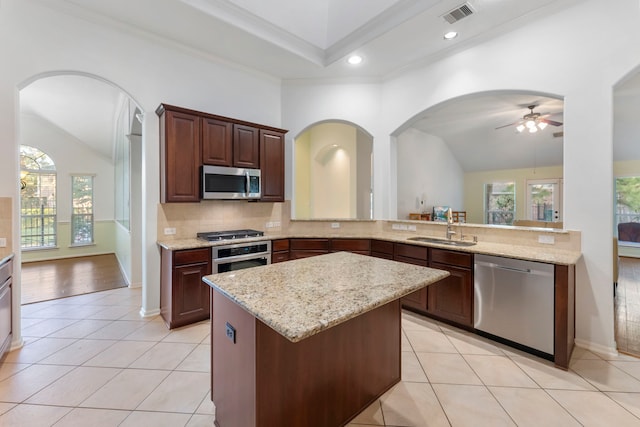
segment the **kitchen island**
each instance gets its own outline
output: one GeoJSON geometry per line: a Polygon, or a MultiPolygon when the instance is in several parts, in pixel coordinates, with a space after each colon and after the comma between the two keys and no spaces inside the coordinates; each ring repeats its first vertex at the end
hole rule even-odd
{"type": "Polygon", "coordinates": [[[216,406],[216,425],[220,427],[249,426],[342,426],[400,380],[401,346],[401,311],[399,298],[447,277],[449,272],[344,252],[338,252],[325,255],[255,268],[207,276],[203,280],[212,287],[211,324],[212,364],[212,399],[216,406]]]}

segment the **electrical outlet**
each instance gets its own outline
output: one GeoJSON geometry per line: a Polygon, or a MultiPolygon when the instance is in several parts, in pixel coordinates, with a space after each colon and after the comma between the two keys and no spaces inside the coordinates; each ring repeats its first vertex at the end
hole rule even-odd
{"type": "Polygon", "coordinates": [[[538,242],[544,244],[555,244],[555,240],[554,236],[546,235],[539,235],[538,238],[538,242]]]}
{"type": "Polygon", "coordinates": [[[272,222],[267,222],[265,225],[266,228],[272,228],[274,227],[274,223],[272,222]]]}
{"type": "Polygon", "coordinates": [[[167,235],[175,235],[176,233],[176,228],[170,227],[172,228],[166,227],[168,228],[164,228],[164,234],[167,235]]]}
{"type": "Polygon", "coordinates": [[[234,327],[230,324],[227,321],[226,324],[225,333],[228,339],[234,344],[236,343],[236,331],[234,327]]]}
{"type": "Polygon", "coordinates": [[[409,231],[417,231],[417,229],[416,225],[409,225],[408,228],[409,231]]]}
{"type": "Polygon", "coordinates": [[[0,247],[6,247],[7,245],[7,239],[5,237],[1,237],[3,238],[0,238],[0,247]]]}
{"type": "Polygon", "coordinates": [[[392,224],[392,229],[395,230],[400,230],[400,224],[394,224],[396,223],[392,224]]]}
{"type": "Polygon", "coordinates": [[[340,223],[338,222],[334,222],[332,223],[331,224],[331,228],[335,229],[340,228],[340,223]]]}
{"type": "Polygon", "coordinates": [[[274,221],[273,223],[273,227],[279,227],[281,226],[281,222],[279,221],[274,221]]]}

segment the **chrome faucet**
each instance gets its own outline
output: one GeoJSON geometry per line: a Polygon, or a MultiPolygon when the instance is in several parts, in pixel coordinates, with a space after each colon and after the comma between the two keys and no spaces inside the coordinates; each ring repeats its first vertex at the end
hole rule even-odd
{"type": "Polygon", "coordinates": [[[447,212],[447,226],[446,237],[449,241],[453,237],[451,236],[456,234],[456,232],[451,229],[452,224],[453,226],[453,221],[452,210],[450,207],[447,212]]]}

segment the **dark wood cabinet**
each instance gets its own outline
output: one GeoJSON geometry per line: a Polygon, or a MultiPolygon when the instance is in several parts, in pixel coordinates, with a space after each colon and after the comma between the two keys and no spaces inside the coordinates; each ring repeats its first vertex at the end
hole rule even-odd
{"type": "Polygon", "coordinates": [[[171,251],[163,248],[161,256],[161,286],[160,305],[161,315],[169,329],[171,329],[204,320],[209,318],[210,312],[210,287],[201,280],[203,276],[211,274],[212,269],[211,248],[194,249],[171,251]]]}
{"type": "Polygon", "coordinates": [[[372,239],[370,248],[371,252],[371,256],[381,258],[394,260],[394,243],[388,241],[372,239]]]}
{"type": "Polygon", "coordinates": [[[284,133],[275,131],[261,129],[259,133],[260,149],[260,162],[262,191],[261,200],[269,202],[283,202],[285,190],[284,175],[284,133]]]}
{"type": "Polygon", "coordinates": [[[221,116],[214,115],[165,104],[161,104],[156,111],[160,118],[161,162],[161,203],[174,202],[197,202],[201,200],[201,169],[202,165],[229,166],[254,169],[261,169],[262,195],[260,201],[269,202],[284,202],[285,182],[284,137],[286,130],[261,125],[221,116]]]}
{"type": "MultiPolygon", "coordinates": [[[[393,259],[396,261],[408,263],[416,265],[428,266],[428,251],[426,247],[410,245],[411,244],[394,243],[394,255],[393,259]]],[[[425,287],[406,296],[401,299],[402,306],[418,310],[424,312],[427,310],[427,295],[428,289],[425,287]]]]}
{"type": "Polygon", "coordinates": [[[371,242],[370,239],[341,238],[340,238],[334,238],[330,240],[330,252],[345,251],[365,255],[371,255],[370,246],[371,242]]]}
{"type": "Polygon", "coordinates": [[[275,263],[287,261],[290,259],[289,250],[289,239],[278,239],[272,241],[272,256],[271,263],[275,263]]]}
{"type": "Polygon", "coordinates": [[[201,156],[200,119],[199,115],[168,109],[161,105],[157,112],[160,117],[160,145],[161,149],[160,158],[161,162],[160,197],[161,203],[172,202],[199,202],[201,193],[200,188],[200,168],[202,164],[201,156]]]}
{"type": "Polygon", "coordinates": [[[450,276],[428,287],[428,295],[427,312],[437,318],[443,320],[455,323],[457,325],[469,328],[473,327],[473,255],[469,253],[430,248],[429,267],[448,271],[450,276]]]}
{"type": "Polygon", "coordinates": [[[204,165],[228,166],[232,166],[233,156],[233,124],[229,122],[209,117],[203,117],[201,121],[202,131],[202,161],[204,165]]]}
{"type": "Polygon", "coordinates": [[[233,124],[233,167],[252,168],[256,169],[260,167],[259,131],[256,127],[238,124],[233,124]]]}
{"type": "Polygon", "coordinates": [[[294,238],[290,240],[290,259],[297,259],[320,255],[329,253],[329,239],[319,238],[294,238]]]}

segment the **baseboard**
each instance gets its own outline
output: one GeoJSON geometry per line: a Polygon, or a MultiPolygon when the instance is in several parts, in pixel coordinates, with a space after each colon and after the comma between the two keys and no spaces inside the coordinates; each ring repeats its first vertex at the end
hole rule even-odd
{"type": "Polygon", "coordinates": [[[575,345],[579,347],[600,355],[611,357],[617,357],[619,354],[617,348],[604,346],[597,344],[593,343],[589,341],[578,339],[576,338],[574,341],[575,345]]]}
{"type": "Polygon", "coordinates": [[[160,309],[151,310],[147,311],[143,308],[141,308],[139,313],[141,317],[145,318],[150,317],[156,316],[160,314],[160,309]]]}

